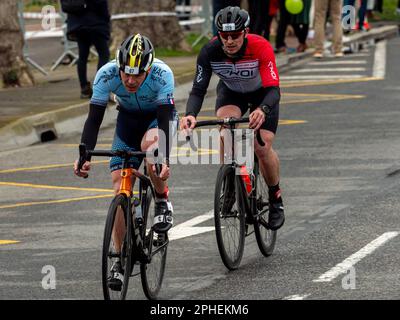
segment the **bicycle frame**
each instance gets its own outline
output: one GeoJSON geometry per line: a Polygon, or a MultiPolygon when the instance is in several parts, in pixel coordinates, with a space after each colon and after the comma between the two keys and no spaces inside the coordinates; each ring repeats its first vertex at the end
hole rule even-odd
{"type": "MultiPolygon", "coordinates": [[[[85,145],[81,144],[79,147],[80,153],[80,158],[79,162],[83,164],[84,160],[91,156],[103,156],[107,157],[118,156],[122,158],[121,181],[117,194],[122,194],[126,196],[128,211],[126,217],[128,229],[133,228],[128,231],[128,236],[133,235],[132,247],[131,250],[134,261],[132,262],[138,261],[142,263],[150,263],[153,255],[154,255],[166,245],[168,245],[168,237],[162,246],[158,247],[156,251],[152,251],[153,242],[150,240],[149,251],[146,253],[143,246],[145,231],[142,226],[136,222],[136,211],[134,206],[132,206],[133,188],[132,178],[135,177],[139,179],[139,193],[140,197],[147,196],[147,189],[150,188],[153,198],[155,194],[155,191],[151,181],[147,174],[146,164],[144,167],[144,174],[137,170],[128,167],[128,160],[133,156],[146,156],[147,152],[135,151],[123,151],[119,150],[115,151],[101,150],[87,150],[85,145]]],[[[156,164],[156,169],[157,175],[161,170],[161,165],[156,164]]],[[[145,228],[148,217],[145,216],[143,225],[145,228]]],[[[154,156],[158,154],[158,150],[154,150],[154,156]]],[[[151,229],[150,237],[153,237],[153,230],[151,229]]],[[[139,198],[142,204],[143,199],[139,198]]]]}
{"type": "MultiPolygon", "coordinates": [[[[258,214],[253,214],[257,212],[257,202],[256,195],[257,181],[256,179],[261,177],[256,177],[252,182],[252,192],[248,196],[243,180],[240,175],[235,175],[235,179],[237,188],[239,189],[237,193],[239,196],[239,204],[242,209],[244,209],[245,214],[249,223],[254,223],[255,219],[257,219],[258,214]]],[[[235,144],[234,137],[235,139],[234,131],[236,124],[249,122],[249,118],[243,118],[239,119],[231,118],[224,118],[224,119],[204,121],[197,122],[195,127],[198,127],[212,125],[220,125],[228,128],[230,131],[232,139],[232,147],[231,154],[234,155],[235,153],[235,144]]],[[[258,142],[261,146],[266,145],[262,139],[259,131],[257,131],[256,137],[258,142]]],[[[235,170],[241,166],[234,158],[230,166],[235,170]]],[[[255,168],[258,170],[258,159],[255,154],[254,159],[255,168]]],[[[260,222],[266,227],[268,226],[262,221],[260,222]]],[[[191,142],[190,137],[187,137],[187,141],[191,142]]]]}

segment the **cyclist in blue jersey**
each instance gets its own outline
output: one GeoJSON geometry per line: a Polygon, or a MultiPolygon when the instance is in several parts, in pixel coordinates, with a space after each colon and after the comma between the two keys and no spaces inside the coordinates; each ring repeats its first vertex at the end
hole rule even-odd
{"type": "MultiPolygon", "coordinates": [[[[178,118],[173,99],[174,85],[173,71],[162,61],[155,58],[154,47],[148,38],[139,34],[128,36],[122,43],[116,54],[116,59],[106,64],[97,72],[93,86],[93,95],[90,101],[89,114],[84,126],[81,142],[86,144],[88,149],[94,149],[97,141],[98,132],[104,116],[110,93],[115,94],[119,110],[114,138],[112,146],[112,150],[123,149],[135,151],[148,151],[158,147],[166,152],[164,159],[169,159],[170,143],[170,137],[177,132],[178,118]],[[161,139],[158,129],[163,131],[165,139],[161,139]],[[158,142],[165,142],[165,146],[158,146],[158,142]]],[[[149,175],[154,185],[156,194],[154,228],[156,233],[165,233],[170,229],[173,223],[172,215],[173,209],[168,197],[168,189],[167,180],[170,175],[169,164],[164,160],[161,171],[158,177],[155,173],[155,165],[147,163],[149,175]]],[[[121,178],[122,159],[114,156],[110,161],[110,166],[112,181],[115,192],[119,190],[121,178]]],[[[77,176],[86,177],[90,169],[90,159],[88,159],[78,171],[78,160],[74,165],[74,171],[77,176]]],[[[116,285],[121,284],[121,266],[117,264],[113,266],[116,285]]],[[[132,157],[129,161],[129,167],[138,169],[143,159],[138,157],[132,157]]],[[[118,229],[112,237],[117,248],[121,248],[123,239],[118,239],[118,229]]],[[[122,220],[120,228],[124,228],[122,220]]]]}

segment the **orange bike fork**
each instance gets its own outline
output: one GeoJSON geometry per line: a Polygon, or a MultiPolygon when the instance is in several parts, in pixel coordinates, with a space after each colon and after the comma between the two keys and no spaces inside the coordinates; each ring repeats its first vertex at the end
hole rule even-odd
{"type": "Polygon", "coordinates": [[[126,169],[122,169],[121,172],[121,177],[122,177],[120,186],[118,194],[124,194],[128,197],[131,197],[132,195],[132,180],[133,170],[132,168],[128,168],[126,169]]]}

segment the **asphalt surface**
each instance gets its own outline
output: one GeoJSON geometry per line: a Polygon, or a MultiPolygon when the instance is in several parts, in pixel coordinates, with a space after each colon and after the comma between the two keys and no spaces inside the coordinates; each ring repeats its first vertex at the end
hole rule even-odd
{"type": "MultiPolygon", "coordinates": [[[[274,145],[281,159],[281,181],[287,220],[280,232],[274,254],[266,259],[259,251],[253,234],[246,239],[245,253],[239,271],[228,272],[220,259],[213,230],[170,242],[165,279],[160,295],[161,299],[183,300],[212,299],[239,300],[312,299],[399,299],[400,226],[398,193],[400,188],[400,137],[398,104],[400,92],[398,54],[400,47],[399,37],[386,42],[386,72],[383,81],[374,77],[376,46],[370,47],[357,54],[338,59],[326,58],[324,66],[318,66],[311,59],[296,70],[281,74],[283,96],[280,115],[281,122],[274,145]],[[346,268],[329,281],[317,282],[320,277],[350,257],[355,268],[348,273],[346,268]],[[301,75],[338,75],[337,79],[327,85],[322,79],[309,83],[293,78],[301,75]],[[386,235],[388,240],[372,248],[368,245],[386,235]],[[331,68],[327,70],[310,72],[315,68],[331,68]],[[343,71],[349,66],[363,69],[343,71]],[[328,63],[345,61],[342,65],[328,63]]],[[[101,278],[101,255],[102,237],[108,204],[111,199],[111,185],[106,161],[95,164],[90,179],[84,180],[73,176],[72,163],[76,156],[79,136],[75,135],[44,144],[0,153],[0,220],[0,299],[102,299],[101,278]],[[42,285],[44,266],[53,266],[56,273],[56,288],[45,290],[42,285]],[[5,241],[19,241],[13,244],[5,241]]],[[[214,186],[218,165],[187,165],[177,164],[172,166],[171,197],[174,206],[175,228],[197,216],[212,213],[214,186]]],[[[145,299],[138,276],[131,279],[128,299],[145,299]]],[[[98,138],[98,148],[106,148],[112,142],[113,128],[105,128],[98,138]]],[[[214,96],[205,101],[202,117],[213,117],[214,96]]],[[[213,227],[213,219],[208,219],[195,227],[213,227]]]]}

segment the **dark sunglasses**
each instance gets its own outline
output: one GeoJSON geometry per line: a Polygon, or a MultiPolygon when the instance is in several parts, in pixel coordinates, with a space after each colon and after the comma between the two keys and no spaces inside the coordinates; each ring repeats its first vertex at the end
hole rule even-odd
{"type": "Polygon", "coordinates": [[[228,39],[230,36],[232,40],[235,40],[239,38],[244,32],[245,31],[240,31],[236,32],[219,32],[219,34],[224,40],[228,40],[228,39]]]}

